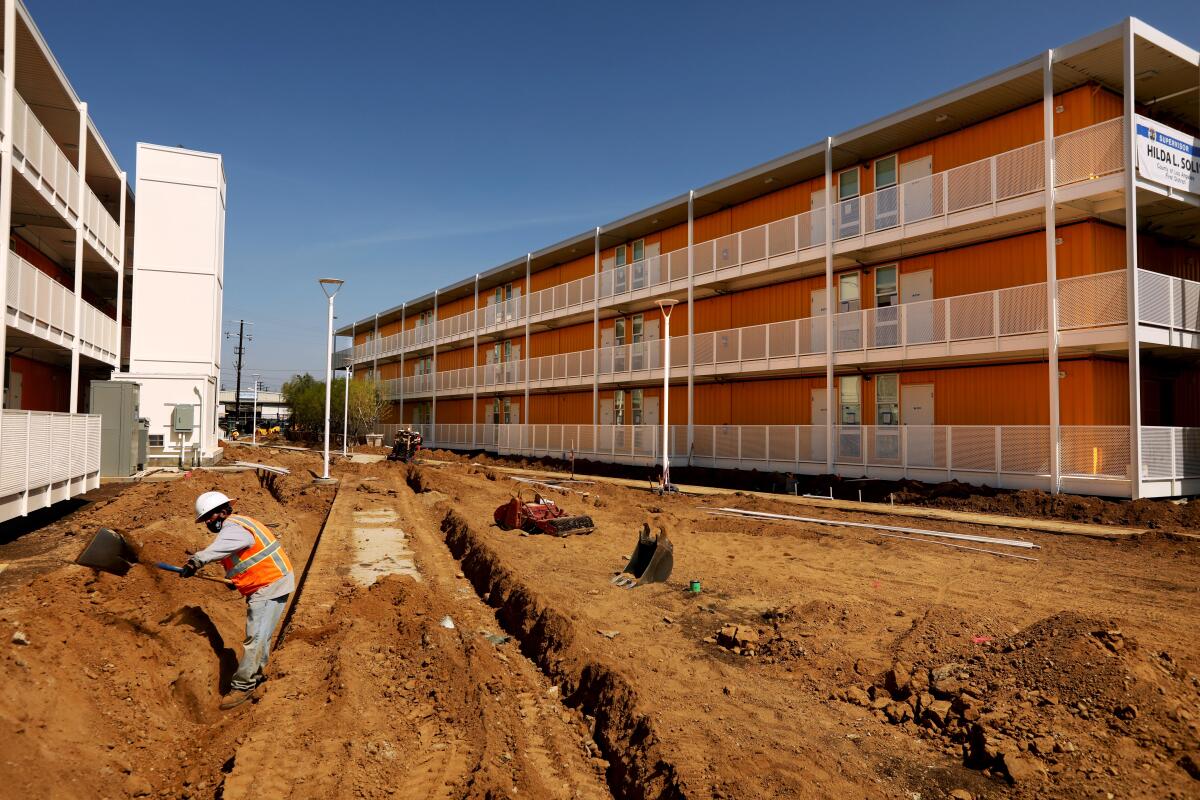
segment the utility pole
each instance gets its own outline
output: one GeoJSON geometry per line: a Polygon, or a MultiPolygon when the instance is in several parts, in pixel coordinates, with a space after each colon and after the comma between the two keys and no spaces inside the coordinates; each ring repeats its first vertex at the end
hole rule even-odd
{"type": "MultiPolygon", "coordinates": [[[[244,342],[252,341],[252,335],[245,332],[246,325],[251,327],[254,323],[238,320],[239,328],[237,335],[238,345],[233,349],[236,357],[236,377],[234,406],[234,424],[240,427],[240,396],[241,378],[245,348],[244,342]]],[[[234,334],[230,332],[225,332],[226,338],[232,338],[234,334]]]]}

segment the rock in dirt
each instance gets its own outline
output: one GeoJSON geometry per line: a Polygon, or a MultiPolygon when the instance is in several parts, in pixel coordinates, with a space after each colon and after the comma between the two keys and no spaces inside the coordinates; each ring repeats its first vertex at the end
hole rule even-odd
{"type": "Polygon", "coordinates": [[[933,724],[938,727],[944,727],[948,722],[951,711],[951,705],[950,701],[942,700],[935,700],[924,707],[924,718],[933,724]]]}
{"type": "Polygon", "coordinates": [[[727,624],[720,629],[717,639],[719,645],[730,649],[737,648],[743,651],[752,651],[758,648],[759,636],[756,630],[742,625],[727,624]]]}
{"type": "Polygon", "coordinates": [[[1023,784],[1043,779],[1046,775],[1046,771],[1042,764],[1034,758],[1009,751],[1002,755],[1002,767],[1013,784],[1023,784]]]}
{"type": "Polygon", "coordinates": [[[866,691],[859,687],[855,686],[851,686],[845,693],[846,701],[853,704],[861,707],[865,707],[869,706],[871,701],[866,691]]]}
{"type": "Polygon", "coordinates": [[[898,694],[906,693],[909,688],[911,680],[911,671],[908,665],[901,661],[895,661],[885,676],[885,687],[891,692],[898,694]]]}
{"type": "Polygon", "coordinates": [[[948,796],[951,800],[974,800],[974,796],[968,791],[964,789],[955,789],[950,792],[948,796]]]}
{"type": "Polygon", "coordinates": [[[135,774],[131,774],[125,781],[124,788],[127,794],[132,797],[142,797],[151,795],[153,792],[153,788],[149,782],[144,778],[135,774]]]}
{"type": "Polygon", "coordinates": [[[1195,780],[1200,780],[1200,752],[1189,752],[1182,755],[1177,764],[1195,780]]]}
{"type": "Polygon", "coordinates": [[[11,642],[16,645],[24,646],[29,644],[29,640],[26,634],[22,631],[15,631],[11,638],[11,642]]]}

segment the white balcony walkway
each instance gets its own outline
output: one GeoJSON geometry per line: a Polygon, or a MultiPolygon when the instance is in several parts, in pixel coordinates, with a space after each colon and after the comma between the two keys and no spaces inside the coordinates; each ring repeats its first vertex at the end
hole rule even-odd
{"type": "Polygon", "coordinates": [[[74,310],[75,296],[73,292],[10,250],[7,272],[7,293],[6,324],[10,327],[70,350],[78,333],[81,353],[116,367],[119,330],[115,320],[88,303],[82,302],[79,332],[75,330],[74,310]]]}
{"type": "MultiPolygon", "coordinates": [[[[834,252],[839,255],[959,228],[975,227],[1006,217],[1034,213],[1044,206],[1043,142],[1035,143],[832,205],[834,252]]],[[[629,263],[582,278],[377,339],[354,348],[357,362],[390,357],[422,347],[470,338],[475,333],[498,334],[524,326],[527,314],[531,323],[543,323],[591,311],[597,302],[603,307],[625,304],[688,288],[688,247],[629,263]]],[[[694,245],[691,249],[694,284],[700,286],[824,259],[826,209],[822,207],[694,245]]],[[[1055,137],[1056,187],[1063,201],[1119,190],[1122,168],[1122,120],[1117,118],[1055,137]]]]}

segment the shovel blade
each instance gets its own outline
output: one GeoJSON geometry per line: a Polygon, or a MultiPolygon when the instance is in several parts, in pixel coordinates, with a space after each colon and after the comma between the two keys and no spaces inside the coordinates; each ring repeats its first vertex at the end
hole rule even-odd
{"type": "Polygon", "coordinates": [[[120,534],[107,528],[101,528],[75,560],[77,564],[120,576],[124,576],[137,562],[137,554],[120,534]]]}

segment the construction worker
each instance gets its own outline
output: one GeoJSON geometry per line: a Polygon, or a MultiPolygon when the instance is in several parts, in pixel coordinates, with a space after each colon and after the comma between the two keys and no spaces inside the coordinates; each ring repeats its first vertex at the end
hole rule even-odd
{"type": "Polygon", "coordinates": [[[271,638],[295,587],[294,571],[282,545],[267,526],[247,516],[233,514],[232,501],[221,492],[212,491],[201,494],[195,502],[196,522],[204,524],[217,536],[210,545],[189,558],[181,574],[184,578],[192,577],[204,564],[220,560],[225,569],[226,576],[247,600],[246,635],[243,654],[230,685],[220,704],[222,710],[232,709],[254,696],[255,691],[265,680],[263,671],[268,659],[271,638]]]}

